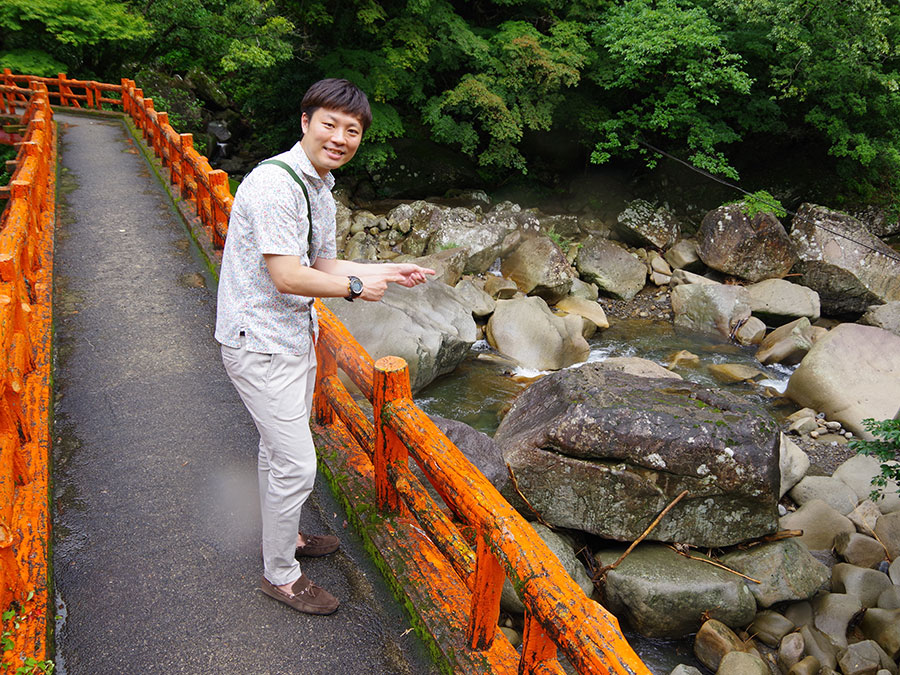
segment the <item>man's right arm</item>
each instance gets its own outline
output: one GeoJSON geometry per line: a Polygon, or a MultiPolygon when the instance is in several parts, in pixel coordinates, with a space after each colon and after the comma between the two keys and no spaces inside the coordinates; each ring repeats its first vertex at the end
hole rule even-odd
{"type": "MultiPolygon", "coordinates": [[[[311,297],[347,297],[349,293],[348,276],[330,273],[302,265],[299,256],[266,254],[263,256],[270,276],[278,292],[311,297]]],[[[381,300],[389,282],[401,282],[404,278],[398,273],[365,278],[361,299],[372,301],[381,300]]]]}

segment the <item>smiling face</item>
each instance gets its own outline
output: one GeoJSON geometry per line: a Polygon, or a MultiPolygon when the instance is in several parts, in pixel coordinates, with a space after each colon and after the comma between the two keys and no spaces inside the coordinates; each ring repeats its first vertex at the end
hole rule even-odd
{"type": "Polygon", "coordinates": [[[328,172],[346,164],[355,154],[363,136],[363,126],[357,117],[340,111],[326,108],[316,108],[310,117],[307,113],[302,113],[301,124],[304,135],[300,143],[307,156],[320,176],[324,177],[328,172]]]}

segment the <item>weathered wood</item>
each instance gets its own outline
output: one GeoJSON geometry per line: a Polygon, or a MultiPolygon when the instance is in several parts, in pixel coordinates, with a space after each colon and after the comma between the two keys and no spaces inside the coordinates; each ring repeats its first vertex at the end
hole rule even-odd
{"type": "Polygon", "coordinates": [[[487,542],[488,533],[479,533],[477,541],[477,555],[475,581],[475,587],[472,594],[472,602],[467,630],[467,639],[471,648],[479,651],[491,647],[497,628],[500,609],[500,600],[505,576],[504,571],[487,542]]]}

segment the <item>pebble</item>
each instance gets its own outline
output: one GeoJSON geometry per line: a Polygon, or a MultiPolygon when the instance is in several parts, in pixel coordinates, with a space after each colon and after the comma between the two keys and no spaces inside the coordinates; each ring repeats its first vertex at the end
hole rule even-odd
{"type": "Polygon", "coordinates": [[[896,660],[900,652],[900,609],[890,609],[870,608],[864,615],[859,627],[865,636],[876,641],[892,660],[896,660]]]}
{"type": "Polygon", "coordinates": [[[757,655],[749,653],[737,651],[733,651],[725,655],[719,667],[716,671],[717,675],[770,675],[769,669],[765,662],[757,655]]]}
{"type": "Polygon", "coordinates": [[[839,430],[841,427],[841,423],[836,421],[827,421],[824,426],[830,430],[839,430]]]}
{"type": "Polygon", "coordinates": [[[819,661],[815,656],[809,655],[790,668],[788,675],[816,675],[820,672],[821,666],[819,661]]]}
{"type": "Polygon", "coordinates": [[[776,663],[783,673],[792,669],[803,657],[805,646],[803,638],[799,633],[790,633],[782,639],[777,652],[776,663]]]}
{"type": "Polygon", "coordinates": [[[733,651],[744,649],[744,643],[730,628],[718,620],[710,619],[703,624],[695,637],[693,649],[695,655],[700,662],[712,671],[716,671],[725,655],[733,651]]]}

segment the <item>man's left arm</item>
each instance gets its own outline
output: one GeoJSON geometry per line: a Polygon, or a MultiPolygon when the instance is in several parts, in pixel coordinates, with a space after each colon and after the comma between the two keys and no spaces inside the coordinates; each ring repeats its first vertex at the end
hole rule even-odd
{"type": "Polygon", "coordinates": [[[389,263],[367,264],[350,261],[326,258],[316,258],[312,266],[319,271],[341,276],[355,276],[360,278],[365,286],[367,279],[376,279],[386,278],[405,287],[412,287],[426,281],[428,275],[434,275],[436,271],[411,263],[389,263]],[[396,280],[399,274],[400,280],[396,280]]]}

